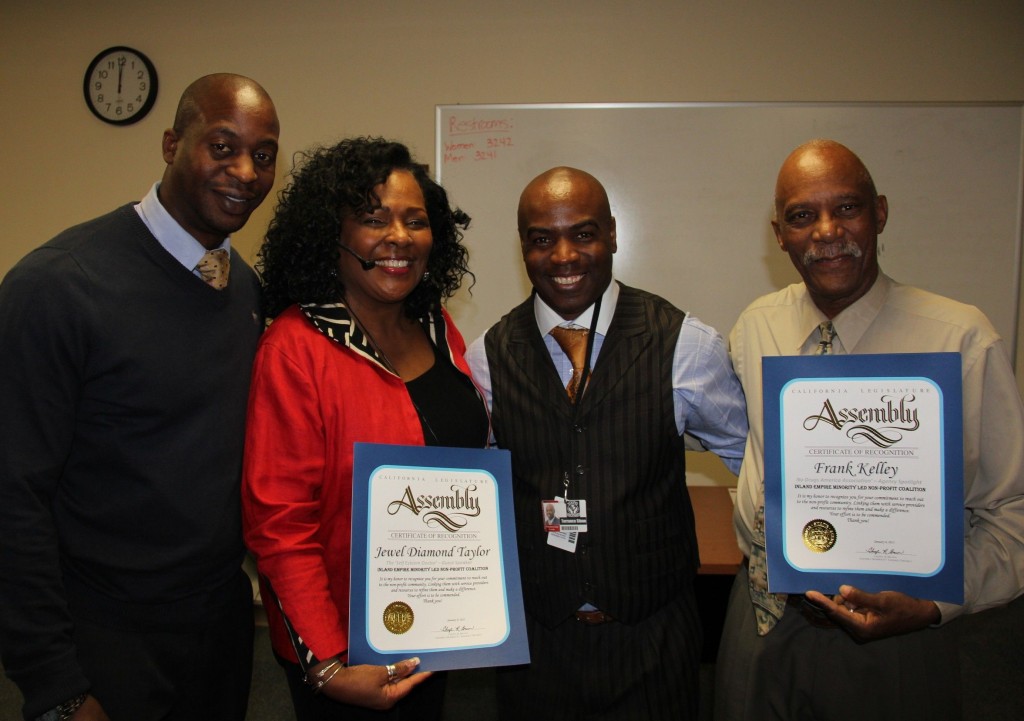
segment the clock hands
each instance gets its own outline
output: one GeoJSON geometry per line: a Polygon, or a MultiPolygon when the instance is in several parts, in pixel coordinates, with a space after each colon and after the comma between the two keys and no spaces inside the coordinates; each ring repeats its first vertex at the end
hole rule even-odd
{"type": "Polygon", "coordinates": [[[152,63],[139,51],[126,47],[116,46],[107,49],[98,54],[88,66],[84,83],[85,98],[90,111],[100,120],[116,125],[127,125],[138,121],[146,116],[153,107],[157,90],[157,75],[152,63]]]}

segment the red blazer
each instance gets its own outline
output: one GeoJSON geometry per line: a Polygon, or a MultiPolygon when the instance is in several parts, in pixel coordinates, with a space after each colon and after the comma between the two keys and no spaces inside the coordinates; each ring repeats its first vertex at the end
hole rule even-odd
{"type": "MultiPolygon", "coordinates": [[[[348,621],[353,443],[362,442],[424,445],[420,421],[402,380],[364,354],[332,340],[315,328],[297,306],[283,312],[263,335],[256,356],[249,403],[242,489],[243,525],[246,544],[255,557],[261,576],[271,585],[296,633],[319,660],[328,658],[348,649],[348,621]]],[[[263,583],[263,596],[274,650],[285,659],[297,658],[277,605],[263,583]]],[[[449,356],[456,367],[468,376],[464,339],[443,310],[449,356]]]]}

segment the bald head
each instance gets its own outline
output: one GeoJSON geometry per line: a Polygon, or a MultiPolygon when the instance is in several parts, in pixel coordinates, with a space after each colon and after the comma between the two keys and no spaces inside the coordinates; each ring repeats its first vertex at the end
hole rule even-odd
{"type": "Polygon", "coordinates": [[[531,210],[562,204],[570,204],[574,206],[585,204],[606,219],[611,219],[610,203],[603,185],[592,175],[579,169],[563,166],[559,166],[544,172],[530,181],[521,193],[518,213],[519,229],[521,237],[524,230],[524,217],[529,217],[531,210]]]}
{"type": "Polygon", "coordinates": [[[783,163],[778,175],[775,192],[775,207],[777,220],[781,211],[780,199],[785,197],[790,183],[796,178],[803,179],[810,176],[823,177],[833,172],[834,165],[842,164],[848,172],[852,173],[867,194],[873,199],[877,197],[877,192],[871,175],[859,157],[845,145],[829,139],[812,139],[793,150],[783,163]]]}
{"type": "Polygon", "coordinates": [[[191,124],[202,119],[205,107],[211,103],[220,104],[227,102],[244,107],[255,108],[261,105],[269,105],[273,110],[273,104],[267,92],[255,81],[247,77],[230,73],[216,73],[201,77],[189,85],[182,94],[176,112],[173,125],[173,131],[181,136],[191,124]]]}
{"type": "Polygon", "coordinates": [[[804,281],[812,300],[827,317],[832,318],[863,296],[871,288],[878,276],[877,237],[883,230],[887,219],[888,208],[886,198],[878,195],[869,172],[857,155],[841,144],[830,140],[814,140],[799,147],[786,158],[779,172],[775,193],[775,218],[772,223],[780,248],[787,252],[804,281]]]}
{"type": "Polygon", "coordinates": [[[595,177],[581,170],[557,166],[534,178],[522,192],[518,209],[518,226],[523,256],[528,275],[540,298],[563,318],[569,320],[575,319],[597,300],[609,285],[612,275],[612,255],[617,251],[615,223],[605,189],[595,177]]]}

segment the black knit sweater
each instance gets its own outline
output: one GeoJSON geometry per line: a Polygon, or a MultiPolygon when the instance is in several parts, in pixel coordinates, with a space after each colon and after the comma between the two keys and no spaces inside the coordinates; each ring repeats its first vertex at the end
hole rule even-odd
{"type": "Polygon", "coordinates": [[[170,628],[198,621],[217,602],[218,590],[237,575],[243,552],[240,530],[239,481],[251,364],[262,325],[256,274],[234,253],[229,287],[221,292],[208,287],[162,248],[129,204],[106,215],[65,231],[18,263],[0,285],[0,525],[3,534],[0,568],[0,642],[5,670],[26,696],[25,712],[32,717],[89,686],[76,663],[70,632],[77,617],[127,629],[170,628]]]}

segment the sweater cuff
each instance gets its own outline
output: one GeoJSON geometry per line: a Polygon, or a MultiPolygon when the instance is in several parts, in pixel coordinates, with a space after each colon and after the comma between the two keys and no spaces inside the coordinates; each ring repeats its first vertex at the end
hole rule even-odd
{"type": "Polygon", "coordinates": [[[28,719],[33,719],[76,696],[89,691],[90,683],[79,666],[73,650],[43,665],[36,666],[26,673],[7,673],[18,686],[24,698],[23,716],[28,719]]]}

